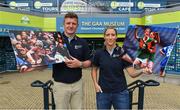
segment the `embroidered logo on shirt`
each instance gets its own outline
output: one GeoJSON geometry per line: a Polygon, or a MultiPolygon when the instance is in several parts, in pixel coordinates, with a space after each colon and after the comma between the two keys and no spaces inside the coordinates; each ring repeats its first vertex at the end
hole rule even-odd
{"type": "Polygon", "coordinates": [[[75,45],[75,49],[77,49],[82,48],[82,45],[75,45]]]}
{"type": "Polygon", "coordinates": [[[113,56],[113,58],[121,56],[118,54],[113,54],[112,58],[113,56]]]}
{"type": "Polygon", "coordinates": [[[64,42],[63,46],[66,48],[67,48],[67,46],[64,42]]]}

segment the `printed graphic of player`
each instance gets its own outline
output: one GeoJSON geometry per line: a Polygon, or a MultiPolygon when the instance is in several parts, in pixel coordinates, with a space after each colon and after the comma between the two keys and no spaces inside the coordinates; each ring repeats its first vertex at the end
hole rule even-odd
{"type": "Polygon", "coordinates": [[[165,77],[165,73],[164,70],[170,56],[171,52],[173,49],[173,45],[169,45],[169,46],[164,47],[161,49],[160,50],[161,55],[164,55],[165,56],[162,60],[160,64],[161,68],[160,69],[160,77],[165,77]]]}
{"type": "Polygon", "coordinates": [[[149,73],[152,73],[152,70],[154,62],[154,57],[156,50],[156,44],[159,43],[160,43],[160,39],[159,34],[155,32],[151,32],[150,28],[146,28],[144,31],[144,37],[138,37],[137,32],[137,28],[135,28],[135,39],[137,39],[139,43],[138,54],[138,55],[134,62],[133,63],[134,67],[146,68],[149,73]]]}

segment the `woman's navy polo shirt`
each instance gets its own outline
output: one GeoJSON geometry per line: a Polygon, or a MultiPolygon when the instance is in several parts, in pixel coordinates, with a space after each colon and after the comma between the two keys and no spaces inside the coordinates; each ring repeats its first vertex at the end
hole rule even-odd
{"type": "MultiPolygon", "coordinates": [[[[65,63],[59,63],[57,64],[53,64],[53,77],[55,81],[65,83],[73,83],[81,79],[82,75],[82,69],[80,68],[71,68],[67,67],[65,63]]],[[[66,44],[69,51],[70,55],[76,58],[81,61],[84,61],[90,59],[90,51],[88,45],[88,44],[85,40],[80,38],[76,36],[72,39],[70,43],[69,44],[68,37],[66,37],[63,33],[62,35],[63,39],[66,44]]]]}
{"type": "Polygon", "coordinates": [[[93,65],[99,67],[99,79],[98,83],[100,86],[103,92],[108,93],[115,93],[123,91],[123,90],[127,89],[127,84],[123,69],[131,65],[131,64],[127,62],[120,58],[121,56],[125,54],[125,52],[122,48],[117,46],[114,50],[112,55],[110,55],[106,49],[103,49],[97,50],[94,56],[93,61],[93,65]]]}

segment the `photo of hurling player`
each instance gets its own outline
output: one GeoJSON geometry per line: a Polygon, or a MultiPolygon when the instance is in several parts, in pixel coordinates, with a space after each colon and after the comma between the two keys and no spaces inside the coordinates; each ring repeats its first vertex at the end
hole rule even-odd
{"type": "MultiPolygon", "coordinates": [[[[126,35],[124,42],[123,47],[128,54],[133,60],[133,64],[134,68],[144,68],[151,73],[160,74],[160,76],[162,75],[162,71],[164,71],[161,66],[163,64],[159,63],[164,59],[165,55],[161,55],[164,53],[162,51],[164,47],[170,46],[172,47],[171,50],[172,50],[177,34],[178,30],[175,28],[158,27],[154,26],[148,26],[132,25],[134,26],[129,26],[126,35]]],[[[166,58],[167,59],[165,63],[164,64],[163,63],[164,69],[168,59],[166,58]]],[[[170,51],[169,54],[171,53],[170,51]]]]}

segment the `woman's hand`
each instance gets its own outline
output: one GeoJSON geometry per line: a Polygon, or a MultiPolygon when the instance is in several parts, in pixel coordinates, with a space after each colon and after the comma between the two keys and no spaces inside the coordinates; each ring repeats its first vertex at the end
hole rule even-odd
{"type": "Polygon", "coordinates": [[[96,92],[101,92],[102,93],[103,92],[100,86],[99,87],[99,83],[98,85],[96,82],[95,87],[96,92]]]}

